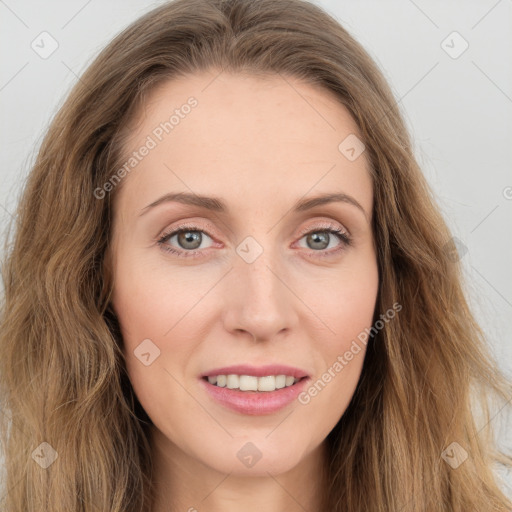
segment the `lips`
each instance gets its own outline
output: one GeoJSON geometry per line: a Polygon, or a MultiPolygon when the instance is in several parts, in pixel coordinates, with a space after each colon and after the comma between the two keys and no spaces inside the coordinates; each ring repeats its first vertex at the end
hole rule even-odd
{"type": "Polygon", "coordinates": [[[201,386],[209,397],[220,406],[245,415],[265,415],[275,413],[291,404],[303,390],[310,380],[308,372],[296,367],[278,364],[271,364],[257,367],[250,365],[242,364],[215,368],[201,374],[199,380],[201,386]],[[272,391],[242,391],[238,389],[230,389],[226,387],[219,387],[210,383],[208,377],[227,376],[230,375],[261,377],[274,376],[284,376],[293,377],[296,381],[293,385],[272,391]]]}
{"type": "Polygon", "coordinates": [[[296,367],[288,366],[287,365],[273,364],[256,367],[250,365],[242,364],[232,366],[215,368],[200,375],[200,378],[221,375],[249,375],[257,377],[263,377],[273,375],[285,375],[292,376],[297,379],[301,379],[310,375],[307,372],[296,367]]]}
{"type": "Polygon", "coordinates": [[[276,413],[293,403],[312,379],[304,377],[291,386],[269,392],[249,391],[243,391],[218,387],[209,383],[207,379],[203,378],[199,379],[200,384],[208,396],[217,404],[232,411],[245,415],[267,415],[276,413]]]}

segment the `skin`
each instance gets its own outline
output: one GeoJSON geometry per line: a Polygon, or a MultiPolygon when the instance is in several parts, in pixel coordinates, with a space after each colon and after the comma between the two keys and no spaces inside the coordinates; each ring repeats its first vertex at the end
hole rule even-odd
{"type": "Polygon", "coordinates": [[[371,224],[373,190],[365,153],[352,162],[337,149],[342,140],[359,130],[349,113],[328,90],[276,75],[262,77],[209,71],[166,82],[150,94],[132,126],[125,148],[127,155],[141,146],[153,130],[192,95],[199,103],[122,181],[114,205],[113,242],[110,255],[114,274],[113,306],[121,325],[127,369],[137,397],[154,424],[151,439],[156,472],[157,502],[152,512],[191,510],[228,512],[238,510],[272,512],[318,510],[320,495],[325,486],[325,439],[346,410],[362,372],[364,348],[305,405],[296,400],[278,412],[265,415],[245,415],[220,406],[200,387],[199,375],[212,368],[244,363],[258,366],[279,362],[306,370],[314,382],[347,351],[358,334],[371,327],[378,289],[378,270],[371,224]],[[140,212],[162,195],[172,192],[187,192],[218,197],[227,203],[229,211],[223,215],[200,207],[167,202],[140,212]],[[339,191],[356,198],[365,212],[348,203],[331,203],[298,213],[291,210],[296,200],[339,191]],[[198,251],[202,256],[184,257],[167,253],[156,241],[182,222],[193,223],[201,242],[174,236],[164,243],[182,252],[198,251]],[[247,263],[235,250],[250,235],[264,250],[252,263],[247,263]],[[248,442],[254,443],[263,457],[250,468],[241,462],[236,453],[248,442]],[[161,353],[146,367],[133,351],[148,338],[161,353]],[[350,246],[326,231],[326,225],[349,233],[353,241],[350,246]],[[300,233],[302,228],[328,238],[324,245],[300,233]]]}

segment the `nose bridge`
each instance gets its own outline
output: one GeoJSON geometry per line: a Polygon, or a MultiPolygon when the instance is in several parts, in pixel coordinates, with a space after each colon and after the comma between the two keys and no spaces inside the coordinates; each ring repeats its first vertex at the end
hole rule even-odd
{"type": "Polygon", "coordinates": [[[271,236],[267,236],[261,243],[251,236],[247,236],[236,248],[236,256],[228,285],[227,301],[226,328],[233,330],[242,330],[250,332],[254,337],[260,339],[271,338],[282,330],[291,327],[294,321],[295,314],[293,310],[293,295],[286,285],[287,278],[279,261],[279,249],[270,247],[271,236]]]}

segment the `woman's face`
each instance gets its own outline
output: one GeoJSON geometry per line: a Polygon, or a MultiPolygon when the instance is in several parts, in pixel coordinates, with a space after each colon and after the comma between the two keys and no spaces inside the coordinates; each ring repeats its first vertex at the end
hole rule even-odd
{"type": "Polygon", "coordinates": [[[292,469],[320,446],[347,408],[361,373],[365,350],[351,351],[359,334],[371,326],[378,289],[378,270],[371,229],[372,183],[364,151],[356,138],[358,129],[348,112],[328,91],[277,75],[265,79],[211,71],[168,82],[149,96],[125,147],[127,164],[116,200],[112,252],[114,275],[113,305],[122,329],[127,370],[137,397],[151,419],[160,451],[222,472],[257,475],[278,474],[292,469]],[[310,199],[338,193],[342,200],[316,203],[310,199]],[[205,375],[231,374],[211,385],[205,375]],[[295,377],[257,379],[258,375],[295,377]],[[306,375],[293,386],[281,388],[306,375]],[[288,368],[262,368],[274,365],[288,368]]]}

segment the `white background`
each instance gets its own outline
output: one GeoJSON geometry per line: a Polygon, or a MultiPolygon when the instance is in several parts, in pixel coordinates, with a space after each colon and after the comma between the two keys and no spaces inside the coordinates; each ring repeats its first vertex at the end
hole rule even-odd
{"type": "MultiPolygon", "coordinates": [[[[413,136],[416,154],[453,233],[468,248],[462,259],[466,274],[468,294],[476,314],[488,337],[490,346],[502,369],[512,376],[512,347],[510,336],[512,325],[512,136],[512,0],[447,1],[437,0],[355,0],[347,1],[324,0],[315,2],[337,18],[363,45],[377,62],[390,83],[413,136]],[[468,43],[468,49],[454,59],[444,49],[455,55],[468,43]]],[[[1,150],[0,185],[0,234],[4,233],[15,209],[20,190],[48,124],[70,89],[93,58],[119,31],[141,15],[161,3],[141,0],[45,0],[0,0],[0,138],[1,150]],[[45,30],[59,43],[56,51],[46,59],[41,58],[30,46],[45,30]]],[[[512,452],[512,416],[509,408],[494,417],[501,446],[512,452]]],[[[509,471],[507,482],[512,489],[512,475],[509,471]]]]}

